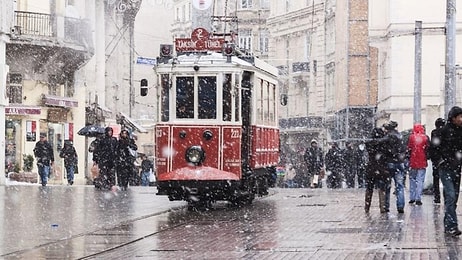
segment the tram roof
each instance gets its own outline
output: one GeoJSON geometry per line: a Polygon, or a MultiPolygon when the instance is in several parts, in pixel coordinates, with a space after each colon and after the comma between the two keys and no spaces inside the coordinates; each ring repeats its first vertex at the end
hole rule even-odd
{"type": "MultiPolygon", "coordinates": [[[[174,61],[178,63],[183,65],[204,64],[215,64],[215,65],[227,63],[227,57],[220,53],[208,52],[210,53],[198,54],[200,53],[190,54],[182,54],[172,59],[169,63],[174,61]]],[[[278,77],[278,70],[277,68],[258,58],[253,56],[231,56],[231,63],[236,65],[254,67],[278,77]]]]}

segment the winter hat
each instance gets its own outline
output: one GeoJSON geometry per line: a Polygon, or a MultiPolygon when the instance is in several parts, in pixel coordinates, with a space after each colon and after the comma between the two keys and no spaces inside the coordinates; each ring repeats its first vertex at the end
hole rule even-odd
{"type": "Polygon", "coordinates": [[[316,139],[312,139],[310,143],[311,144],[316,143],[317,145],[317,143],[316,139]]]}
{"type": "Polygon", "coordinates": [[[398,125],[399,124],[395,121],[390,121],[389,123],[384,125],[384,128],[387,130],[391,130],[395,129],[398,125]]]}
{"type": "Polygon", "coordinates": [[[440,118],[436,119],[435,123],[435,127],[439,128],[440,127],[444,126],[445,124],[445,120],[443,118],[440,118]]]}
{"type": "Polygon", "coordinates": [[[451,121],[451,119],[456,117],[460,114],[462,114],[462,108],[458,107],[459,106],[456,106],[452,107],[448,113],[448,121],[451,121]]]}

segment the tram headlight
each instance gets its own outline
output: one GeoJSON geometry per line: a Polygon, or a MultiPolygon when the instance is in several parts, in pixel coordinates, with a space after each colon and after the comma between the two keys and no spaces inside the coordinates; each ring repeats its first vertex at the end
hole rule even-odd
{"type": "Polygon", "coordinates": [[[187,162],[192,163],[195,165],[198,165],[202,163],[205,159],[205,153],[201,146],[190,146],[186,151],[185,157],[187,162]]]}

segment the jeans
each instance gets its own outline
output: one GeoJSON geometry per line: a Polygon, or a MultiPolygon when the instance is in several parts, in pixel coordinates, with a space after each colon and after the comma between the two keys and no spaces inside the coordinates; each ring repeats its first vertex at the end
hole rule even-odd
{"type": "Polygon", "coordinates": [[[445,231],[447,231],[458,228],[457,214],[456,211],[457,203],[459,195],[461,178],[460,171],[455,171],[444,169],[440,169],[439,174],[440,172],[440,178],[443,185],[444,206],[445,210],[444,221],[444,225],[445,231]]]}
{"type": "Polygon", "coordinates": [[[42,186],[46,186],[48,179],[48,177],[50,173],[50,166],[41,164],[37,164],[39,176],[40,176],[42,186]]]}
{"type": "Polygon", "coordinates": [[[66,167],[67,177],[68,183],[70,183],[74,181],[74,176],[75,166],[73,165],[67,165],[66,167]]]}
{"type": "Polygon", "coordinates": [[[393,179],[395,184],[396,197],[396,205],[398,209],[403,209],[405,205],[404,186],[404,164],[402,163],[388,163],[387,166],[391,178],[389,180],[386,185],[385,207],[388,211],[390,204],[391,183],[391,179],[393,179]]]}
{"type": "Polygon", "coordinates": [[[146,172],[142,172],[141,175],[141,186],[149,186],[149,180],[150,172],[148,171],[146,172]]]}
{"type": "Polygon", "coordinates": [[[426,173],[426,169],[424,168],[416,169],[412,169],[411,167],[409,179],[410,183],[409,192],[410,196],[410,200],[417,201],[421,201],[421,197],[426,173]]]}

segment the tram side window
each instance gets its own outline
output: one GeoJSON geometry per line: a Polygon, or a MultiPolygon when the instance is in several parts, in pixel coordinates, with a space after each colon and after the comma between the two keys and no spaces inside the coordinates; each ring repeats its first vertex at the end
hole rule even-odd
{"type": "Polygon", "coordinates": [[[232,79],[231,74],[226,74],[224,75],[223,86],[223,121],[231,121],[232,101],[232,79]]]}
{"type": "Polygon", "coordinates": [[[170,80],[168,74],[162,74],[161,77],[161,122],[165,122],[169,121],[169,89],[170,83],[169,85],[170,80]]]}
{"type": "Polygon", "coordinates": [[[199,115],[199,119],[216,119],[216,114],[217,90],[216,77],[199,77],[198,94],[199,108],[198,106],[199,115]]]}
{"type": "Polygon", "coordinates": [[[176,80],[176,118],[194,118],[194,77],[177,77],[176,80]]]}

